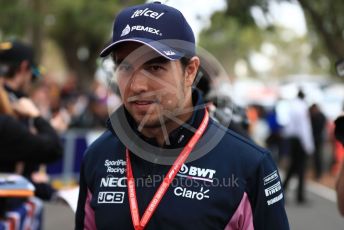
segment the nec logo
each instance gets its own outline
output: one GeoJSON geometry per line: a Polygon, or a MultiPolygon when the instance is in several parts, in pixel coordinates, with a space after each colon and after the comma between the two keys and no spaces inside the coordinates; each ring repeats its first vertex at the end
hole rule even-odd
{"type": "Polygon", "coordinates": [[[216,174],[216,170],[210,169],[200,168],[192,166],[190,168],[184,164],[183,165],[179,171],[179,172],[177,175],[181,177],[184,177],[196,180],[201,180],[211,182],[213,182],[212,178],[213,179],[215,172],[216,174]]]}
{"type": "Polygon", "coordinates": [[[143,16],[152,18],[157,20],[158,19],[163,15],[164,15],[164,11],[163,13],[159,13],[151,10],[148,8],[147,8],[143,10],[136,10],[131,17],[132,18],[143,16]]]}
{"type": "Polygon", "coordinates": [[[126,177],[119,178],[115,177],[105,177],[107,178],[102,178],[101,180],[100,187],[126,187],[126,177]]]}
{"type": "Polygon", "coordinates": [[[124,199],[124,192],[99,192],[98,197],[98,203],[123,203],[124,199]]]}

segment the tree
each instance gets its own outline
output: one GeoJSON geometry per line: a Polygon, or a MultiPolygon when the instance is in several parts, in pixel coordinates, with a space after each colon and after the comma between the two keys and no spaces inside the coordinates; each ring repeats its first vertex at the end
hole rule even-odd
{"type": "Polygon", "coordinates": [[[84,87],[87,87],[92,79],[96,69],[96,60],[99,56],[100,51],[104,47],[104,43],[110,39],[112,24],[113,24],[114,16],[123,8],[127,5],[137,3],[143,1],[135,0],[120,1],[104,0],[101,1],[97,0],[65,0],[53,1],[51,0],[50,14],[54,15],[56,21],[54,25],[50,28],[49,32],[50,37],[57,43],[62,50],[68,67],[76,73],[84,87]]]}
{"type": "Polygon", "coordinates": [[[24,38],[32,43],[39,58],[42,45],[44,40],[49,39],[55,42],[62,51],[65,61],[69,70],[75,72],[84,89],[88,87],[96,69],[96,60],[105,43],[110,40],[112,24],[115,16],[120,10],[126,6],[144,2],[144,0],[122,0],[118,1],[108,0],[58,0],[60,1],[49,0],[45,1],[41,0],[13,0],[9,1],[5,0],[1,0],[0,14],[3,16],[0,22],[0,34],[4,39],[11,38],[24,38]]]}
{"type": "Polygon", "coordinates": [[[253,20],[252,22],[246,17],[243,14],[241,19],[234,16],[229,16],[221,12],[217,12],[212,17],[212,23],[211,27],[203,31],[200,36],[199,45],[214,53],[221,62],[226,70],[230,75],[234,75],[234,65],[239,58],[248,61],[248,50],[258,49],[263,39],[262,32],[259,28],[252,26],[253,20]],[[243,20],[245,25],[243,25],[243,20]]]}
{"type": "MultiPolygon", "coordinates": [[[[311,45],[311,53],[309,56],[315,62],[312,69],[318,71],[321,63],[326,56],[329,63],[333,63],[337,59],[344,56],[344,30],[344,15],[341,14],[344,12],[344,3],[340,0],[332,0],[331,3],[318,1],[304,0],[227,0],[227,9],[223,12],[218,12],[213,15],[212,20],[212,26],[201,33],[200,44],[220,56],[221,60],[229,72],[233,74],[234,63],[234,59],[247,59],[248,54],[254,50],[258,50],[262,43],[267,41],[279,46],[281,51],[285,54],[292,53],[292,60],[300,60],[295,59],[296,55],[292,49],[292,43],[300,47],[307,43],[311,45]],[[285,41],[277,38],[276,34],[280,29],[275,26],[258,27],[254,19],[252,12],[253,9],[260,9],[261,14],[269,23],[270,19],[269,5],[272,1],[279,2],[298,2],[304,11],[308,24],[308,39],[297,39],[289,42],[289,46],[285,41]],[[282,47],[288,47],[283,50],[282,47]]],[[[295,67],[300,63],[294,62],[295,67]]],[[[330,70],[327,66],[326,71],[330,70]]]]}
{"type": "Polygon", "coordinates": [[[41,0],[22,1],[18,0],[7,1],[5,0],[0,0],[0,14],[2,15],[2,19],[0,21],[0,35],[5,39],[9,38],[14,39],[25,37],[25,39],[32,43],[35,51],[39,60],[41,49],[40,43],[42,43],[43,35],[40,24],[41,20],[41,0]]]}
{"type": "Polygon", "coordinates": [[[303,9],[306,14],[307,21],[310,29],[316,32],[316,34],[320,39],[322,41],[322,45],[326,48],[329,58],[333,61],[340,58],[344,58],[344,2],[340,0],[322,1],[301,0],[297,0],[303,9]]]}

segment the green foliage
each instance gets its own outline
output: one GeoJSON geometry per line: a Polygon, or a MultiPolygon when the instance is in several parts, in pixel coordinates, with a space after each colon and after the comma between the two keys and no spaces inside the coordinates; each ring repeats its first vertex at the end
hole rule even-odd
{"type": "Polygon", "coordinates": [[[316,59],[317,57],[321,56],[325,53],[333,64],[337,59],[344,57],[344,2],[340,0],[322,1],[298,0],[303,9],[305,13],[308,24],[309,34],[310,41],[312,42],[314,49],[312,56],[316,59]],[[316,36],[315,39],[310,36],[316,36]],[[320,45],[323,49],[319,48],[320,45]]]}
{"type": "Polygon", "coordinates": [[[85,85],[92,79],[96,68],[96,60],[101,49],[111,37],[111,29],[115,15],[125,6],[143,3],[145,0],[41,0],[0,0],[0,12],[1,16],[0,25],[0,34],[4,40],[11,37],[24,38],[31,41],[36,48],[42,45],[43,41],[47,39],[54,41],[62,51],[66,63],[69,69],[77,73],[85,85]],[[88,57],[82,60],[77,56],[79,48],[88,49],[88,57]],[[37,33],[42,34],[42,36],[37,36],[37,33]]]}
{"type": "Polygon", "coordinates": [[[79,45],[83,44],[85,45],[103,41],[109,37],[111,25],[115,14],[118,10],[118,5],[113,2],[104,0],[100,1],[66,0],[60,0],[58,1],[51,1],[55,6],[50,8],[52,9],[48,13],[54,15],[56,22],[49,30],[51,37],[57,41],[61,45],[68,41],[77,41],[79,45]]]}
{"type": "Polygon", "coordinates": [[[212,17],[212,23],[211,27],[205,30],[201,33],[200,38],[199,45],[215,54],[221,61],[227,72],[231,75],[235,74],[234,73],[233,67],[236,61],[240,59],[248,59],[249,50],[253,50],[258,49],[262,41],[263,37],[262,31],[258,28],[250,23],[242,26],[241,19],[234,17],[230,16],[226,16],[223,12],[216,12],[212,17]]]}
{"type": "Polygon", "coordinates": [[[241,26],[251,26],[255,24],[254,19],[251,14],[251,8],[254,6],[260,6],[263,11],[267,13],[267,1],[265,0],[226,0],[227,2],[227,8],[224,14],[228,17],[235,18],[239,22],[241,26]]]}
{"type": "MultiPolygon", "coordinates": [[[[260,51],[260,48],[263,43],[272,43],[281,54],[273,59],[274,65],[272,74],[278,76],[300,72],[317,73],[328,73],[336,59],[344,56],[344,13],[344,2],[341,0],[322,1],[304,0],[227,0],[227,8],[225,12],[218,12],[213,15],[211,27],[203,31],[200,36],[200,45],[216,55],[225,67],[229,73],[233,74],[234,63],[238,60],[248,60],[249,53],[260,51]],[[251,13],[252,7],[259,7],[265,15],[266,19],[269,18],[269,10],[268,6],[271,1],[284,2],[293,2],[298,1],[304,11],[307,21],[308,36],[304,38],[296,38],[286,41],[281,34],[282,32],[280,28],[273,27],[261,28],[257,26],[251,13]],[[275,70],[279,66],[279,70],[275,70]]],[[[251,70],[250,75],[257,75],[251,70]]]]}
{"type": "Polygon", "coordinates": [[[50,38],[54,39],[64,52],[66,60],[70,68],[77,72],[82,78],[91,79],[96,68],[96,59],[99,55],[100,50],[111,37],[111,29],[115,15],[124,7],[129,4],[134,4],[141,1],[126,1],[121,2],[109,0],[72,0],[62,0],[56,1],[50,0],[51,5],[49,14],[54,15],[56,20],[55,24],[50,27],[49,29],[50,38]],[[88,49],[90,57],[85,60],[80,60],[77,56],[78,49],[82,47],[88,49]]]}
{"type": "Polygon", "coordinates": [[[27,1],[17,0],[0,0],[0,13],[1,17],[0,24],[0,32],[4,39],[15,37],[19,37],[24,36],[27,31],[27,27],[33,23],[33,19],[35,15],[34,11],[29,7],[27,1]]]}

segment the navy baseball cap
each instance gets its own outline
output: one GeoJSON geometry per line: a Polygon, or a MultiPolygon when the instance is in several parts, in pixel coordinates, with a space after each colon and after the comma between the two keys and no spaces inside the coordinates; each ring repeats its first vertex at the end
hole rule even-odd
{"type": "Polygon", "coordinates": [[[100,55],[102,57],[106,56],[116,49],[117,45],[126,42],[138,42],[151,48],[161,55],[170,60],[177,60],[183,57],[191,57],[195,55],[195,39],[193,31],[181,12],[174,8],[160,3],[161,2],[154,2],[130,7],[125,9],[118,14],[114,22],[112,41],[108,46],[104,48],[100,55]]]}
{"type": "Polygon", "coordinates": [[[17,41],[7,41],[5,42],[1,42],[0,45],[0,69],[1,75],[6,75],[6,71],[9,69],[9,65],[17,65],[21,63],[23,61],[28,61],[30,66],[31,66],[31,70],[33,78],[34,79],[40,76],[41,72],[39,68],[35,63],[34,57],[34,53],[32,47],[21,42],[17,41]]]}

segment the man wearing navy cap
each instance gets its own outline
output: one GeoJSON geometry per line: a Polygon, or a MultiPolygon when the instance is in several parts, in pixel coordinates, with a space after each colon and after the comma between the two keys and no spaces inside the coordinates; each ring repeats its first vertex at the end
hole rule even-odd
{"type": "Polygon", "coordinates": [[[21,42],[15,41],[9,41],[0,43],[0,74],[5,77],[5,88],[9,93],[11,100],[15,100],[21,97],[26,96],[30,88],[32,80],[36,79],[40,76],[40,72],[35,62],[33,49],[28,45],[21,42]]]}
{"type": "Polygon", "coordinates": [[[284,208],[284,198],[278,171],[269,153],[244,138],[221,126],[209,116],[200,94],[194,87],[201,60],[196,56],[194,35],[191,28],[181,13],[174,8],[158,3],[150,3],[126,8],[118,14],[114,22],[112,42],[99,54],[103,57],[110,55],[115,64],[115,75],[123,105],[111,114],[107,124],[108,130],[87,149],[82,164],[80,175],[80,188],[75,229],[227,229],[290,229],[284,208]]]}
{"type": "MultiPolygon", "coordinates": [[[[36,80],[41,74],[35,62],[35,58],[34,51],[30,45],[17,41],[0,42],[0,76],[3,77],[4,83],[4,87],[7,92],[9,99],[12,103],[13,107],[19,108],[24,106],[17,106],[26,101],[25,103],[33,104],[32,100],[28,98],[28,94],[34,80],[36,80]]],[[[22,174],[33,182],[36,188],[35,195],[40,198],[45,200],[49,200],[53,197],[55,190],[50,184],[40,181],[34,181],[32,175],[38,171],[41,160],[37,160],[30,162],[23,162],[22,169],[22,174]]],[[[25,127],[31,130],[36,129],[34,119],[30,116],[18,113],[18,119],[25,127]]],[[[3,164],[0,169],[4,171],[12,171],[14,166],[19,162],[14,161],[13,164],[3,164]]],[[[49,127],[56,137],[57,135],[53,127],[49,127]]],[[[44,146],[41,146],[42,149],[42,153],[45,153],[44,146]]],[[[55,150],[60,153],[60,148],[55,150]]],[[[62,148],[60,145],[56,145],[57,147],[62,148]]],[[[22,154],[18,152],[12,154],[22,154]]],[[[36,106],[33,107],[37,110],[36,106]]],[[[52,152],[52,158],[54,152],[52,152]]]]}

